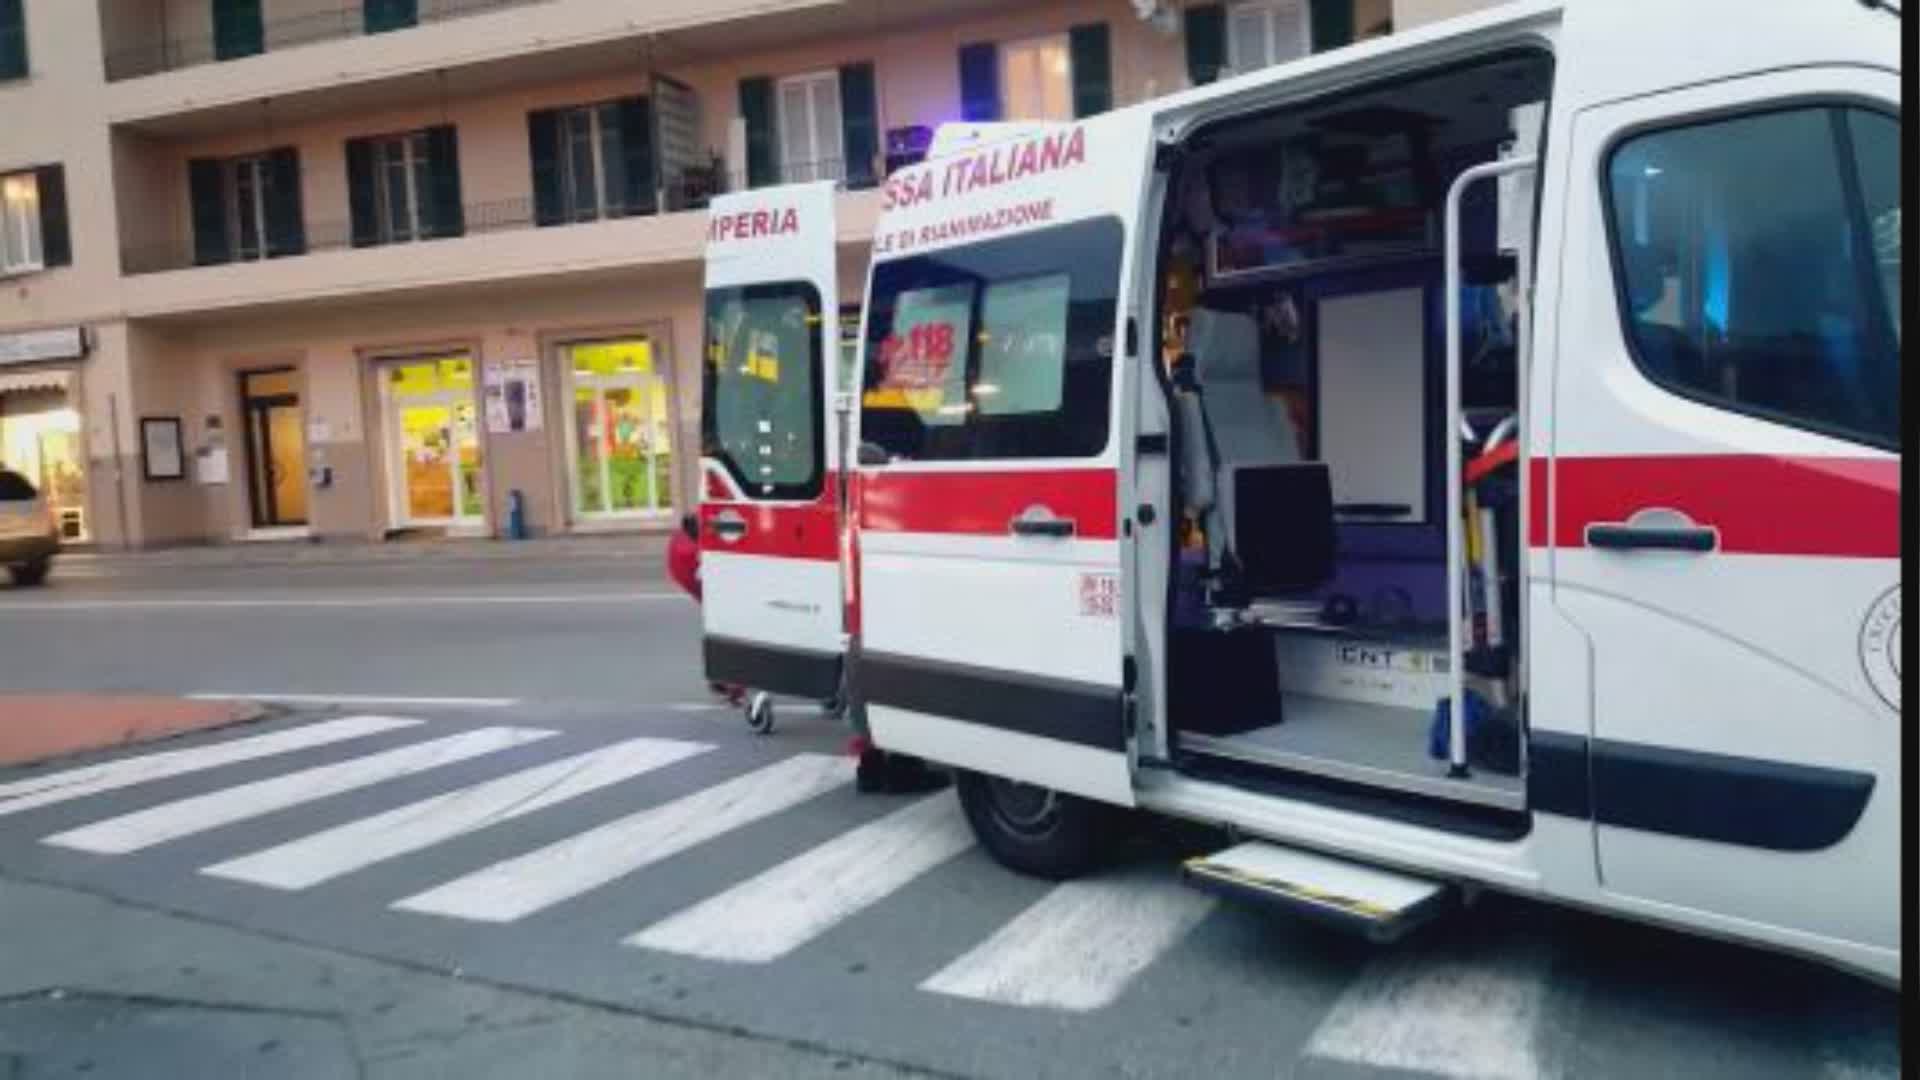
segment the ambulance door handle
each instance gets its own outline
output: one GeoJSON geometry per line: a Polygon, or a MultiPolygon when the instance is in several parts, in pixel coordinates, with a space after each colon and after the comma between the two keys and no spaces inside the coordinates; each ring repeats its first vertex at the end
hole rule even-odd
{"type": "Polygon", "coordinates": [[[1598,549],[1628,551],[1666,550],[1709,554],[1719,547],[1719,534],[1716,528],[1698,525],[1686,514],[1668,509],[1644,509],[1619,522],[1596,522],[1586,525],[1585,536],[1587,546],[1598,549]]]}
{"type": "Polygon", "coordinates": [[[1068,538],[1073,536],[1077,528],[1073,519],[1057,517],[1048,507],[1036,506],[1027,509],[1010,521],[1009,528],[1012,535],[1037,537],[1068,538]]]}
{"type": "Polygon", "coordinates": [[[748,530],[747,522],[738,512],[731,510],[723,510],[710,519],[709,526],[715,536],[729,543],[736,542],[745,536],[748,530]]]}

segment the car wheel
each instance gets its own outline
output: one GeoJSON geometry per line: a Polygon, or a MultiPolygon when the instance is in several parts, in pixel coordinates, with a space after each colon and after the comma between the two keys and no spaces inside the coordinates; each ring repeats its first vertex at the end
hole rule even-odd
{"type": "Polygon", "coordinates": [[[50,571],[51,561],[43,558],[10,567],[10,575],[13,585],[21,587],[30,587],[44,584],[50,571]]]}
{"type": "Polygon", "coordinates": [[[1120,813],[1112,807],[1035,785],[969,772],[959,772],[955,781],[963,808],[978,841],[1001,863],[1017,871],[1039,877],[1057,880],[1078,876],[1098,866],[1108,855],[1121,823],[1120,813]]]}

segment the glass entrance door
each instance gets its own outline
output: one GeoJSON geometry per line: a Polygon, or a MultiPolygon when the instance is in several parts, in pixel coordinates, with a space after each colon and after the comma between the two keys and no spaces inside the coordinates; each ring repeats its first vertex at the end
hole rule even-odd
{"type": "Polygon", "coordinates": [[[572,407],[569,411],[569,467],[575,515],[583,519],[627,517],[665,513],[671,511],[672,431],[666,382],[657,369],[650,341],[641,338],[566,345],[563,351],[571,382],[572,407]]]}
{"type": "Polygon", "coordinates": [[[484,515],[481,461],[471,357],[460,354],[391,362],[383,368],[380,379],[385,420],[391,517],[401,527],[478,524],[484,515]]]}
{"type": "Polygon", "coordinates": [[[304,412],[300,397],[298,372],[291,368],[240,373],[242,405],[245,427],[249,498],[253,526],[265,528],[306,525],[307,518],[307,484],[304,436],[304,412]]]}

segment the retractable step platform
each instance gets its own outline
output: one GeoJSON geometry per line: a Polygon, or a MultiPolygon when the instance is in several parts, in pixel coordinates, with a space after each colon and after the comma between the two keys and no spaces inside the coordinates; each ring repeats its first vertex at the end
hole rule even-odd
{"type": "Polygon", "coordinates": [[[1392,942],[1457,902],[1458,890],[1449,884],[1269,842],[1250,841],[1211,855],[1194,857],[1184,862],[1183,877],[1196,888],[1279,907],[1359,933],[1375,943],[1392,942]]]}

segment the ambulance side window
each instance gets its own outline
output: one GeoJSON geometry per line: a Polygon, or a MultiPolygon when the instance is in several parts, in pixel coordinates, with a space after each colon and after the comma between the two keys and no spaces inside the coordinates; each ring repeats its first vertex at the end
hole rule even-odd
{"type": "Polygon", "coordinates": [[[862,438],[904,461],[1091,457],[1106,448],[1118,274],[1123,232],[1117,219],[1098,219],[881,263],[875,268],[862,392],[862,438]]]}
{"type": "Polygon", "coordinates": [[[802,499],[816,496],[822,487],[823,434],[821,311],[818,290],[805,281],[710,290],[707,294],[706,355],[704,365],[703,454],[722,463],[745,493],[759,498],[802,499]]]}
{"type": "Polygon", "coordinates": [[[1716,406],[1889,449],[1898,447],[1900,369],[1897,305],[1900,272],[1897,119],[1857,106],[1808,105],[1703,121],[1631,135],[1612,150],[1606,177],[1625,331],[1642,372],[1669,390],[1716,406]]]}

